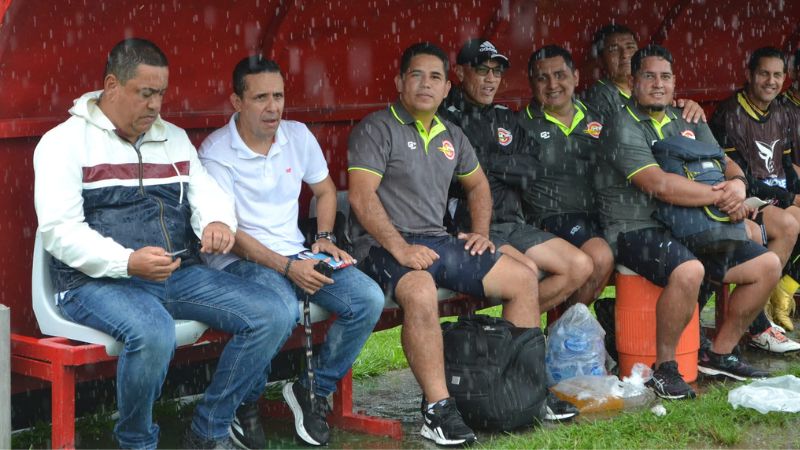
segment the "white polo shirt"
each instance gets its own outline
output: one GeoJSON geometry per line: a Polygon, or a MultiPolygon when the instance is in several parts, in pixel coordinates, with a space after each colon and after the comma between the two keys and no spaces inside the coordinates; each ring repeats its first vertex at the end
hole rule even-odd
{"type": "MultiPolygon", "coordinates": [[[[242,140],[236,127],[236,112],[227,125],[208,136],[200,146],[199,157],[208,172],[234,201],[239,228],[273,251],[285,256],[294,255],[304,250],[304,238],[297,225],[299,210],[298,200],[303,182],[313,184],[323,181],[329,174],[323,153],[317,141],[305,124],[295,121],[281,120],[276,135],[275,140],[266,156],[253,152],[242,140]]],[[[241,258],[231,253],[227,255],[204,255],[205,262],[212,267],[220,269],[241,258]]]]}

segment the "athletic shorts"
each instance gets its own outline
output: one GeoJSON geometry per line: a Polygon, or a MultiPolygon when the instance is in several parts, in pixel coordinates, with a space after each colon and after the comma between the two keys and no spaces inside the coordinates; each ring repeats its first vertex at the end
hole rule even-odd
{"type": "Polygon", "coordinates": [[[667,230],[662,228],[649,228],[618,234],[616,262],[623,265],[657,285],[662,287],[666,286],[671,272],[684,262],[697,259],[704,265],[706,278],[716,282],[721,282],[729,269],[762,255],[767,252],[766,248],[752,241],[748,240],[731,252],[700,255],[695,255],[675,238],[667,235],[667,230]]]}
{"type": "MultiPolygon", "coordinates": [[[[409,244],[423,245],[435,251],[440,256],[432,265],[425,270],[431,274],[437,286],[461,293],[484,298],[483,279],[501,256],[500,252],[492,253],[487,250],[481,255],[472,255],[464,248],[465,242],[451,235],[443,236],[404,236],[409,244]]],[[[370,249],[367,257],[359,264],[359,268],[373,279],[386,291],[393,295],[398,281],[407,273],[415,270],[402,265],[383,247],[375,246],[370,249]]]]}
{"type": "Polygon", "coordinates": [[[597,220],[592,216],[586,213],[566,213],[552,216],[541,221],[541,228],[567,241],[574,246],[579,248],[590,239],[597,237],[604,238],[600,227],[597,220]]]}
{"type": "Polygon", "coordinates": [[[497,248],[503,245],[508,244],[524,254],[529,249],[556,237],[556,236],[548,232],[539,229],[531,225],[522,223],[503,223],[501,224],[492,224],[490,228],[490,238],[497,248]]]}

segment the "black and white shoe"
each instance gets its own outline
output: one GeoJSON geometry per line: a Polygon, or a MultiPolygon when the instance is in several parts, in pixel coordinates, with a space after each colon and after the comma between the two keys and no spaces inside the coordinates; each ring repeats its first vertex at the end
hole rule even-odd
{"type": "Polygon", "coordinates": [[[442,446],[452,446],[465,445],[473,443],[477,440],[473,431],[465,424],[461,415],[456,406],[455,398],[448,398],[435,403],[432,408],[428,409],[424,404],[422,413],[424,422],[420,432],[422,436],[442,446]]]}
{"type": "Polygon", "coordinates": [[[297,382],[290,382],[285,385],[283,389],[283,396],[292,411],[295,421],[295,428],[298,435],[303,441],[311,445],[319,446],[328,444],[330,436],[330,429],[326,419],[327,415],[331,410],[326,398],[315,395],[313,405],[310,399],[308,390],[297,382]]]}
{"type": "Polygon", "coordinates": [[[262,449],[266,448],[266,439],[258,408],[258,402],[242,403],[237,410],[229,432],[231,438],[236,445],[244,449],[262,449]]]}
{"type": "Polygon", "coordinates": [[[691,399],[697,397],[695,392],[684,380],[678,370],[678,366],[676,361],[667,361],[660,364],[654,371],[651,379],[644,384],[653,390],[656,395],[664,399],[691,399]]]}
{"type": "Polygon", "coordinates": [[[579,414],[579,410],[572,404],[559,398],[548,389],[544,408],[545,408],[544,420],[551,421],[569,420],[575,417],[579,414]]]}
{"type": "Polygon", "coordinates": [[[725,354],[717,354],[710,350],[701,353],[698,363],[698,371],[706,375],[713,376],[724,376],[735,380],[742,381],[749,379],[759,379],[771,376],[770,372],[756,368],[752,366],[735,353],[725,354]]]}

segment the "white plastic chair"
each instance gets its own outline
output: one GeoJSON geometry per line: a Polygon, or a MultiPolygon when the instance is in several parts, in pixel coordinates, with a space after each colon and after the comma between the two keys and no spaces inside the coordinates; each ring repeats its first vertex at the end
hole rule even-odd
{"type": "MultiPolygon", "coordinates": [[[[78,341],[105,346],[108,355],[115,356],[119,354],[122,348],[122,344],[109,335],[92,328],[75,323],[64,318],[55,303],[55,291],[52,286],[49,269],[50,255],[42,246],[40,232],[37,230],[33,255],[32,282],[32,306],[41,331],[45,335],[63,337],[78,341]]],[[[200,322],[189,320],[175,320],[177,346],[189,345],[195,343],[209,326],[200,322]]]]}

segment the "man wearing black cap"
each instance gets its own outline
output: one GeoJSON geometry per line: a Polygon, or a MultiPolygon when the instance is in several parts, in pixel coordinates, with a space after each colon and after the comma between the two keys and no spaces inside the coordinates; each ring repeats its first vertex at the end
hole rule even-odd
{"type": "MultiPolygon", "coordinates": [[[[460,85],[453,88],[438,110],[441,115],[461,127],[475,150],[482,167],[487,171],[493,198],[493,216],[489,235],[501,252],[528,264],[533,263],[549,275],[539,283],[539,304],[542,311],[548,310],[562,302],[585,283],[592,271],[592,264],[588,256],[564,240],[525,223],[522,211],[522,178],[512,173],[513,168],[530,165],[520,163],[527,146],[523,130],[518,127],[515,113],[507,107],[493,103],[503,73],[509,66],[508,58],[500,53],[490,41],[482,39],[471,39],[464,44],[458,55],[454,69],[460,85]]],[[[577,409],[551,395],[548,399],[548,408],[544,418],[554,420],[569,418],[577,414],[577,409]]],[[[453,217],[454,226],[459,230],[469,230],[470,217],[466,202],[457,199],[453,217]]],[[[463,198],[455,189],[451,189],[451,195],[463,198]]]]}

